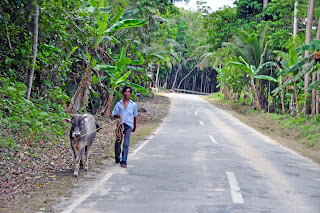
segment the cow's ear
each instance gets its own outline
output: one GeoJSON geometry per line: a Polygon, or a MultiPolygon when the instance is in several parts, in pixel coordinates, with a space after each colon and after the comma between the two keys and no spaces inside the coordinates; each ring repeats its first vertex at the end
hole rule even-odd
{"type": "Polygon", "coordinates": [[[62,118],[62,122],[69,123],[71,122],[71,119],[64,118],[63,120],[62,118]]]}

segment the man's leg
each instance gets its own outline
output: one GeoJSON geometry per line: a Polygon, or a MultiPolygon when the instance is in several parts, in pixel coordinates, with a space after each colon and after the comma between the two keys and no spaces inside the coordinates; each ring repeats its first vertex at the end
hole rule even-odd
{"type": "Polygon", "coordinates": [[[125,134],[124,137],[123,147],[122,154],[122,161],[119,163],[122,165],[127,165],[127,160],[129,147],[130,139],[132,128],[129,126],[125,124],[124,125],[124,129],[125,127],[124,134],[125,134]]]}
{"type": "Polygon", "coordinates": [[[115,152],[115,159],[116,163],[120,163],[120,159],[121,147],[121,143],[122,139],[118,139],[120,140],[117,140],[116,139],[114,148],[115,152]]]}

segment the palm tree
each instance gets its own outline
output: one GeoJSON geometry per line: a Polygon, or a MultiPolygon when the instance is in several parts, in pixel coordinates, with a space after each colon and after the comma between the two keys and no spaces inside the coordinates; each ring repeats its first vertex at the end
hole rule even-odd
{"type": "Polygon", "coordinates": [[[256,71],[260,71],[260,68],[266,67],[261,65],[264,64],[266,56],[268,49],[268,44],[271,42],[266,39],[268,29],[266,26],[265,30],[260,31],[258,35],[253,29],[247,31],[243,30],[239,30],[235,31],[233,36],[234,40],[233,42],[225,42],[221,45],[231,48],[238,59],[239,58],[241,62],[236,62],[232,64],[234,64],[242,67],[244,71],[250,75],[251,81],[251,85],[254,92],[257,109],[261,110],[258,97],[256,90],[254,79],[254,75],[257,75],[256,71]]]}
{"type": "Polygon", "coordinates": [[[263,64],[262,64],[258,67],[256,67],[253,65],[248,64],[241,56],[239,58],[241,62],[237,62],[233,61],[229,62],[229,64],[234,65],[239,67],[245,72],[249,75],[252,89],[253,89],[255,100],[257,106],[257,110],[261,112],[261,108],[257,92],[256,91],[255,81],[254,80],[257,76],[259,72],[263,69],[268,66],[274,66],[277,64],[274,62],[267,62],[263,64]]]}
{"type": "Polygon", "coordinates": [[[203,55],[203,54],[208,52],[209,46],[202,46],[198,47],[193,51],[189,57],[185,58],[181,57],[182,60],[179,61],[178,68],[175,75],[174,80],[172,85],[171,90],[174,90],[178,77],[178,75],[180,71],[185,64],[190,61],[198,58],[200,56],[198,55],[203,55]]]}

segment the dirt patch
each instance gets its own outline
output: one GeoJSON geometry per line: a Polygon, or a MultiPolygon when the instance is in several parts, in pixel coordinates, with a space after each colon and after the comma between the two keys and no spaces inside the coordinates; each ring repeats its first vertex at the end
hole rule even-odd
{"type": "MultiPolygon", "coordinates": [[[[80,187],[82,182],[89,179],[93,179],[109,167],[114,165],[114,131],[116,127],[115,122],[106,128],[99,131],[93,144],[91,154],[89,160],[89,171],[87,172],[80,170],[78,179],[73,177],[73,154],[70,147],[69,136],[68,132],[70,127],[66,126],[66,132],[59,142],[53,143],[49,141],[39,146],[31,145],[20,145],[19,151],[8,151],[0,153],[0,169],[3,172],[0,177],[0,212],[53,212],[53,206],[64,200],[68,199],[71,195],[73,190],[80,187]]],[[[132,134],[130,145],[132,147],[144,137],[152,133],[166,116],[169,110],[170,103],[169,98],[160,94],[151,99],[146,97],[136,101],[138,105],[139,113],[136,132],[132,134]]],[[[107,124],[104,119],[98,118],[100,125],[107,124]]]]}
{"type": "Polygon", "coordinates": [[[249,113],[253,110],[252,106],[237,104],[227,103],[223,103],[207,96],[202,96],[205,100],[226,111],[244,123],[252,127],[263,134],[271,138],[279,143],[285,147],[289,148],[314,161],[315,162],[320,164],[320,150],[314,150],[305,146],[309,141],[300,137],[301,133],[294,128],[290,129],[284,128],[282,122],[275,120],[271,118],[271,114],[260,112],[249,113]]]}

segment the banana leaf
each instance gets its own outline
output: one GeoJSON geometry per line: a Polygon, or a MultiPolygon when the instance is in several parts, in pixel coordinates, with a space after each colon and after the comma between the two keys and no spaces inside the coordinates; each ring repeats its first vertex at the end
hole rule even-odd
{"type": "Polygon", "coordinates": [[[302,68],[302,70],[294,77],[293,81],[295,81],[295,82],[302,78],[303,78],[306,73],[312,71],[315,67],[316,69],[315,61],[313,61],[311,62],[302,68]]]}
{"type": "Polygon", "coordinates": [[[285,81],[282,85],[278,87],[271,92],[273,95],[274,96],[275,96],[281,91],[286,88],[286,86],[292,83],[293,83],[293,79],[288,79],[290,80],[285,81]]]}
{"type": "Polygon", "coordinates": [[[254,71],[254,75],[258,74],[263,68],[271,66],[276,66],[278,65],[274,62],[267,62],[259,66],[255,72],[254,71]]]}
{"type": "Polygon", "coordinates": [[[318,43],[312,43],[310,44],[304,45],[293,50],[293,51],[297,52],[309,50],[320,50],[320,44],[318,43]]]}
{"type": "Polygon", "coordinates": [[[122,15],[124,11],[124,9],[123,8],[119,8],[119,11],[115,16],[110,22],[110,24],[114,24],[122,15]]]}
{"type": "Polygon", "coordinates": [[[69,59],[73,53],[79,48],[79,46],[75,46],[70,52],[68,56],[69,59]]]}
{"type": "Polygon", "coordinates": [[[131,64],[132,62],[133,61],[129,58],[124,58],[119,61],[119,59],[116,64],[117,67],[122,67],[120,66],[131,64]]]}
{"type": "Polygon", "coordinates": [[[119,61],[123,59],[126,55],[126,51],[125,47],[122,47],[120,52],[118,56],[118,59],[119,61]]]}
{"type": "Polygon", "coordinates": [[[139,91],[140,92],[144,95],[147,95],[147,92],[146,92],[144,87],[140,85],[133,83],[129,82],[125,82],[125,84],[131,87],[135,90],[139,91]]]}
{"type": "Polygon", "coordinates": [[[115,85],[117,85],[123,82],[128,78],[131,73],[131,71],[129,71],[115,81],[115,85]]]}
{"type": "MultiPolygon", "coordinates": [[[[114,74],[115,72],[116,74],[117,68],[117,67],[109,65],[104,64],[102,65],[97,65],[93,68],[95,69],[99,71],[99,70],[103,69],[105,73],[110,77],[107,78],[111,77],[115,82],[116,78],[114,74]]],[[[105,80],[105,78],[103,78],[107,76],[104,76],[99,78],[102,80],[105,80]]]]}
{"type": "Polygon", "coordinates": [[[132,71],[136,70],[137,71],[142,72],[146,69],[144,68],[136,67],[132,66],[128,66],[127,68],[132,71]]]}
{"type": "Polygon", "coordinates": [[[308,57],[306,57],[304,58],[294,65],[292,66],[288,69],[286,71],[284,74],[285,75],[290,74],[288,73],[294,72],[299,69],[303,67],[304,64],[308,61],[308,57]]]}
{"type": "Polygon", "coordinates": [[[308,91],[310,91],[317,88],[320,84],[320,80],[314,82],[309,86],[308,91]]]}
{"type": "Polygon", "coordinates": [[[92,77],[92,81],[95,85],[96,84],[98,83],[98,79],[96,75],[93,75],[92,77]]]}
{"type": "Polygon", "coordinates": [[[96,92],[95,92],[93,88],[90,88],[91,91],[94,97],[97,98],[99,97],[99,94],[96,92]]]}
{"type": "MultiPolygon", "coordinates": [[[[128,18],[133,15],[137,13],[137,10],[135,9],[131,10],[129,10],[124,12],[122,16],[122,17],[127,19],[128,18]]],[[[120,17],[119,21],[121,19],[120,17]]]]}
{"type": "Polygon", "coordinates": [[[145,61],[143,60],[132,60],[132,63],[130,64],[135,65],[141,65],[145,63],[145,61]]]}
{"type": "Polygon", "coordinates": [[[117,22],[110,27],[110,28],[105,31],[105,33],[109,34],[113,32],[117,31],[121,29],[127,28],[136,27],[142,26],[148,22],[143,20],[137,19],[128,19],[121,21],[117,22]]]}
{"type": "Polygon", "coordinates": [[[257,79],[268,80],[275,82],[278,82],[278,80],[270,76],[264,75],[258,75],[253,78],[257,79]]]}
{"type": "Polygon", "coordinates": [[[164,61],[166,61],[166,59],[162,56],[158,54],[153,54],[155,53],[151,54],[151,55],[159,58],[164,61]]]}

